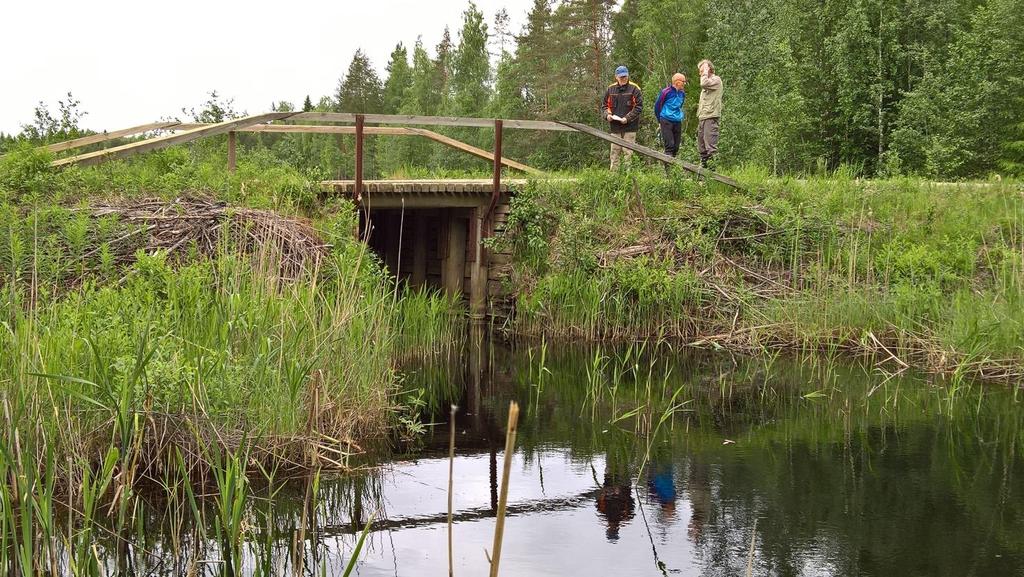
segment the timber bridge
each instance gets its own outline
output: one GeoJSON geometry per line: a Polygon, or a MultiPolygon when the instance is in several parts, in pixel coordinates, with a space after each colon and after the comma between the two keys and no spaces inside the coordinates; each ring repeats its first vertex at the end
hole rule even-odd
{"type": "Polygon", "coordinates": [[[542,177],[544,172],[502,156],[503,131],[507,129],[575,132],[621,146],[637,153],[732,187],[740,187],[734,180],[653,149],[620,138],[584,124],[560,121],[323,112],[271,112],[209,124],[158,122],[87,136],[46,146],[53,153],[106,144],[119,139],[158,134],[123,144],[54,160],[52,166],[91,165],[214,136],[227,134],[227,170],[235,171],[237,132],[334,134],[355,136],[355,179],[322,181],[321,193],[344,195],[360,207],[360,236],[381,257],[392,274],[414,286],[431,286],[468,297],[471,318],[484,319],[491,297],[500,296],[499,267],[508,262],[508,255],[490,254],[482,240],[503,229],[509,209],[509,199],[528,182],[524,178],[502,178],[502,168],[512,169],[534,177],[542,177]],[[364,136],[409,136],[425,138],[492,162],[492,179],[394,180],[363,180],[364,136]],[[489,152],[422,126],[494,129],[494,148],[489,152]]]}

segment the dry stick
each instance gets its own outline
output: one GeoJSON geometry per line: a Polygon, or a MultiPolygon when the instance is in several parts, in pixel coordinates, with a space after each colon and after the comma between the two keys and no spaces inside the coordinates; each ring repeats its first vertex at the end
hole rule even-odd
{"type": "Polygon", "coordinates": [[[894,354],[883,344],[879,341],[871,331],[868,331],[868,335],[874,343],[880,347],[884,351],[888,354],[890,358],[897,362],[900,365],[905,368],[910,368],[907,364],[894,354]]]}
{"type": "Polygon", "coordinates": [[[496,522],[489,577],[497,577],[504,529],[504,521],[506,509],[512,454],[514,448],[519,410],[518,404],[511,400],[509,410],[502,482],[499,496],[496,522]]]}
{"type": "Polygon", "coordinates": [[[748,552],[748,559],[746,573],[746,577],[752,577],[753,571],[753,562],[755,542],[756,536],[757,518],[755,516],[750,545],[748,552]]]}
{"type": "Polygon", "coordinates": [[[448,551],[449,577],[453,576],[453,479],[455,444],[455,422],[457,406],[453,404],[451,408],[449,458],[448,510],[448,515],[447,519],[448,529],[448,551]]]}

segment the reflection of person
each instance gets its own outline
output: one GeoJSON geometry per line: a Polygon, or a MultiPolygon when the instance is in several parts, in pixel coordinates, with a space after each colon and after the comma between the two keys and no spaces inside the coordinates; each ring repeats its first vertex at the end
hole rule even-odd
{"type": "Polygon", "coordinates": [[[691,506],[691,516],[688,526],[688,535],[695,544],[701,537],[711,514],[711,498],[710,475],[706,464],[691,461],[687,478],[686,492],[691,506]]]}
{"type": "Polygon", "coordinates": [[[675,509],[677,494],[674,478],[674,468],[671,462],[653,464],[649,467],[648,488],[649,496],[660,505],[659,520],[665,523],[670,522],[675,516],[675,509]]]}
{"type": "Polygon", "coordinates": [[[719,122],[722,112],[722,102],[723,86],[722,79],[715,74],[714,65],[708,60],[703,60],[698,64],[701,90],[698,107],[698,121],[697,142],[701,166],[707,168],[711,160],[717,152],[719,136],[719,122]]]}
{"type": "Polygon", "coordinates": [[[607,524],[606,535],[609,541],[614,542],[618,540],[620,526],[633,518],[635,502],[632,493],[632,484],[629,476],[614,474],[610,466],[605,471],[604,482],[597,495],[596,505],[599,513],[604,517],[607,524]]]}
{"type": "MultiPolygon", "coordinates": [[[[618,66],[615,71],[616,82],[610,85],[605,93],[603,110],[605,119],[609,122],[609,130],[612,134],[630,142],[635,142],[642,108],[642,92],[639,86],[629,81],[629,72],[626,66],[618,66]]],[[[610,150],[610,167],[613,171],[618,168],[622,158],[628,160],[632,155],[632,151],[613,143],[610,150]]]]}
{"type": "Polygon", "coordinates": [[[687,81],[685,75],[677,73],[672,76],[671,83],[661,91],[654,105],[656,121],[658,121],[666,155],[674,157],[677,155],[681,140],[681,127],[685,114],[683,108],[685,101],[685,85],[687,81]]]}

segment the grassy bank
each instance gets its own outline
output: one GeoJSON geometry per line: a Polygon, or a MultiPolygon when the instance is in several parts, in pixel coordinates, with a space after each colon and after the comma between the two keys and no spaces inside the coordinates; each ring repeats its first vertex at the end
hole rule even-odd
{"type": "Polygon", "coordinates": [[[316,480],[321,469],[343,470],[369,442],[420,429],[414,413],[405,409],[417,395],[404,390],[397,367],[411,352],[425,357],[450,352],[459,332],[460,304],[437,294],[397,288],[378,260],[352,235],[357,215],[351,204],[318,199],[318,181],[255,151],[240,161],[237,173],[228,173],[212,142],[193,149],[174,149],[93,168],[52,171],[47,155],[24,148],[0,159],[0,409],[4,414],[0,454],[0,567],[4,572],[105,574],[92,548],[98,531],[113,534],[119,560],[145,555],[145,539],[133,533],[147,515],[153,490],[184,523],[220,545],[225,564],[240,563],[241,512],[254,494],[247,484],[254,475],[272,486],[277,478],[299,472],[316,480]],[[201,495],[214,495],[205,506],[201,495]]]}
{"type": "Polygon", "coordinates": [[[1024,362],[1024,314],[1020,306],[1024,279],[1024,201],[1020,182],[941,184],[913,180],[863,181],[836,175],[830,179],[774,180],[755,173],[739,175],[747,188],[740,191],[656,172],[616,175],[601,171],[583,174],[577,182],[539,181],[514,200],[507,234],[495,240],[515,253],[508,281],[517,298],[516,333],[592,339],[681,338],[693,343],[747,348],[786,347],[864,351],[879,354],[897,366],[908,364],[942,371],[962,370],[994,377],[1019,376],[1024,362]]]}

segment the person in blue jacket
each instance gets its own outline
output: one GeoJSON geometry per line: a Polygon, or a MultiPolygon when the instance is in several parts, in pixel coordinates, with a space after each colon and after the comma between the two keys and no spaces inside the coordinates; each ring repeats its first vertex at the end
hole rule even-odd
{"type": "Polygon", "coordinates": [[[678,154],[681,138],[681,128],[685,113],[683,107],[685,100],[685,86],[687,81],[685,75],[677,73],[672,76],[671,84],[663,89],[656,100],[654,108],[656,119],[658,120],[666,154],[674,157],[678,154]]]}

